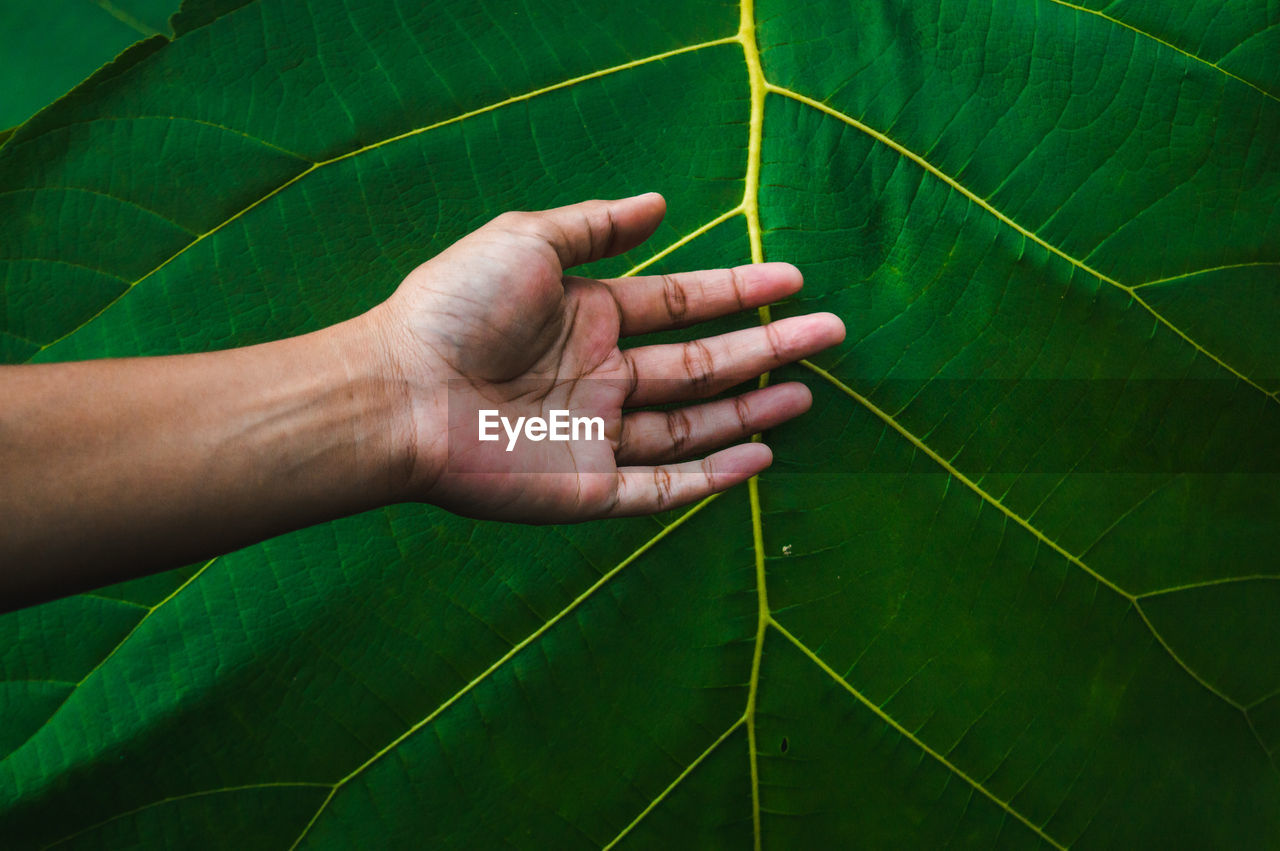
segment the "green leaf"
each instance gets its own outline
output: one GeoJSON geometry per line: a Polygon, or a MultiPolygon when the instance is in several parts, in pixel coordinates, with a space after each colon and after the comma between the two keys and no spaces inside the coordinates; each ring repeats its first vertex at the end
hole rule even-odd
{"type": "Polygon", "coordinates": [[[73,0],[63,3],[51,3],[46,0],[7,0],[0,8],[0,76],[5,84],[0,90],[0,127],[13,127],[25,121],[35,112],[57,98],[139,39],[171,33],[166,19],[176,4],[173,0],[73,0]]]}
{"type": "Polygon", "coordinates": [[[424,506],[395,506],[282,537],[206,564],[0,617],[0,834],[14,847],[732,847],[908,846],[1254,847],[1280,844],[1280,525],[1277,521],[1280,323],[1280,14],[1273,2],[991,0],[986,3],[642,4],[317,2],[195,6],[175,43],[130,54],[21,128],[0,151],[1,353],[10,361],[155,354],[251,343],[317,328],[377,303],[417,263],[498,212],[659,189],[671,211],[651,243],[594,271],[669,270],[785,258],[806,271],[806,290],[772,316],[831,308],[851,329],[843,347],[775,376],[809,380],[815,411],[769,435],[778,461],[759,481],[672,516],[545,529],[470,522],[424,506]]]}

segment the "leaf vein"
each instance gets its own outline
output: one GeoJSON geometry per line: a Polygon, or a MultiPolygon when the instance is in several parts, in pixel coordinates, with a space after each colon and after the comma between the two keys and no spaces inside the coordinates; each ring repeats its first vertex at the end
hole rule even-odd
{"type": "MultiPolygon", "coordinates": [[[[860,404],[946,470],[949,475],[962,483],[977,495],[1034,536],[1042,543],[1093,578],[1099,583],[1128,600],[1150,633],[1173,661],[1201,686],[1241,713],[1252,728],[1252,722],[1246,706],[1228,696],[1198,673],[1167,643],[1148,618],[1140,603],[1141,596],[1128,591],[1084,563],[1081,558],[1069,552],[1026,519],[1010,509],[963,473],[880,408],[826,370],[805,359],[799,362],[860,404]]],[[[1270,757],[1264,746],[1263,751],[1270,757]]]]}
{"type": "Polygon", "coordinates": [[[1148,281],[1133,285],[1133,289],[1164,284],[1213,272],[1242,268],[1257,267],[1280,267],[1280,261],[1254,261],[1229,264],[1193,270],[1163,278],[1148,281]]]}
{"type": "Polygon", "coordinates": [[[78,331],[106,311],[137,286],[193,247],[308,175],[322,168],[360,155],[383,146],[539,96],[584,82],[683,54],[690,53],[716,46],[739,42],[739,37],[734,35],[663,52],[599,70],[536,89],[371,143],[325,160],[315,162],[232,215],[195,238],[130,285],[114,298],[106,302],[95,314],[57,338],[41,347],[32,357],[78,331]]]}
{"type": "Polygon", "coordinates": [[[1104,274],[1020,225],[981,197],[916,153],[879,131],[823,102],[769,82],[766,90],[805,105],[856,128],[920,166],[1006,225],[1050,252],[1097,279],[1121,290],[1162,324],[1201,354],[1279,404],[1280,397],[1234,367],[1196,341],[1143,299],[1132,286],[1126,285],[1104,274]]]}
{"type": "Polygon", "coordinates": [[[603,847],[602,851],[609,851],[615,847],[690,774],[726,740],[740,727],[746,722],[746,714],[740,717],[687,766],[676,776],[674,780],[655,797],[622,831],[603,847]]]}
{"type": "Polygon", "coordinates": [[[117,654],[120,650],[157,611],[195,581],[216,559],[211,559],[167,596],[146,611],[123,638],[87,673],[79,681],[75,683],[58,705],[50,714],[49,718],[43,723],[21,744],[11,750],[0,762],[6,761],[27,744],[42,730],[52,723],[68,701],[84,683],[117,654]]]}
{"type": "MultiPolygon", "coordinates": [[[[761,155],[763,143],[764,103],[767,87],[756,37],[754,0],[740,0],[740,21],[738,37],[742,45],[748,81],[750,106],[747,150],[742,207],[745,214],[752,262],[761,263],[764,259],[759,210],[761,155]]],[[[754,850],[762,850],[762,832],[758,754],[755,722],[763,648],[769,614],[758,475],[748,480],[748,488],[757,592],[757,625],[745,713],[747,730],[754,850]]],[[[772,320],[768,305],[758,308],[759,323],[767,324],[772,320]]],[[[770,377],[767,372],[759,377],[759,388],[767,385],[770,377]]],[[[755,434],[751,440],[760,441],[760,434],[755,434]]]]}
{"type": "Polygon", "coordinates": [[[1217,71],[1222,74],[1251,88],[1271,100],[1280,102],[1280,97],[1259,85],[1224,68],[1214,62],[1205,59],[1155,35],[1107,14],[1103,12],[1062,0],[1048,0],[1052,3],[1103,19],[1153,41],[1182,55],[1217,71]]]}
{"type": "Polygon", "coordinates": [[[1045,832],[1043,828],[1037,825],[960,768],[913,734],[839,675],[822,659],[776,620],[771,620],[771,625],[779,632],[813,663],[876,715],[886,724],[954,774],[1034,832],[1042,839],[1060,851],[1066,851],[1066,847],[1045,832]]]}
{"type": "Polygon", "coordinates": [[[681,526],[720,495],[712,494],[696,504],[639,547],[580,594],[564,608],[511,648],[488,667],[419,721],[411,726],[346,775],[333,784],[333,788],[289,849],[297,848],[326,809],[330,801],[342,787],[433,721],[463,697],[486,680],[520,652],[531,645],[588,599],[599,589],[650,549],[681,526]]]}
{"type": "Polygon", "coordinates": [[[42,847],[42,851],[58,846],[117,821],[163,805],[219,794],[273,788],[330,788],[331,784],[305,781],[283,782],[266,782],[210,789],[164,798],[113,816],[56,840],[42,847]]]}

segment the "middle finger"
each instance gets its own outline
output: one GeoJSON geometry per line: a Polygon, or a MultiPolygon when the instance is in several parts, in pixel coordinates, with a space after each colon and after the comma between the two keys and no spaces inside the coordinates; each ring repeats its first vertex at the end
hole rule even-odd
{"type": "Polygon", "coordinates": [[[709,396],[777,367],[812,355],[842,341],[845,334],[843,322],[833,313],[817,313],[775,321],[761,326],[679,344],[665,344],[634,348],[622,352],[634,376],[634,386],[626,401],[628,406],[642,406],[709,396]]]}

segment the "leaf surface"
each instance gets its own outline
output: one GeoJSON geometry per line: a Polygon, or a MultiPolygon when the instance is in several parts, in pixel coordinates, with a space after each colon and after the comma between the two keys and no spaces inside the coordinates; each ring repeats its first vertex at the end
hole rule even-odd
{"type": "Polygon", "coordinates": [[[9,0],[0,7],[0,76],[0,129],[17,126],[138,40],[170,32],[166,19],[175,6],[173,0],[75,0],[56,4],[38,0],[9,0]]]}
{"type": "Polygon", "coordinates": [[[324,326],[377,303],[417,263],[499,212],[658,189],[671,212],[648,245],[592,268],[602,275],[788,259],[806,271],[805,292],[770,315],[833,309],[851,329],[844,346],[774,376],[809,381],[815,411],[769,435],[778,461],[757,482],[670,516],[547,529],[466,521],[424,506],[397,506],[301,531],[197,566],[0,617],[0,833],[19,847],[827,847],[831,846],[1240,847],[1280,843],[1280,572],[1276,565],[1280,322],[1280,13],[1268,2],[1075,4],[1050,0],[899,4],[682,4],[320,3],[256,2],[189,6],[174,43],[124,57],[20,129],[0,152],[0,353],[9,361],[157,354],[253,343],[324,326]]]}

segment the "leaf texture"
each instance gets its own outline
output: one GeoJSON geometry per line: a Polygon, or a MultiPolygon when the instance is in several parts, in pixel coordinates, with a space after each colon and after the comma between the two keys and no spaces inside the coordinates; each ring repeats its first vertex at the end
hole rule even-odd
{"type": "Polygon", "coordinates": [[[591,268],[602,275],[789,259],[807,273],[804,293],[738,324],[825,308],[841,314],[851,332],[841,348],[775,376],[808,381],[815,411],[768,436],[778,461],[757,482],[669,516],[546,529],[471,522],[424,506],[400,505],[298,532],[199,565],[0,617],[0,835],[13,847],[889,847],[1254,847],[1280,844],[1280,525],[1277,520],[1280,337],[1280,9],[1272,2],[994,0],[960,3],[723,3],[259,2],[188,4],[174,42],[128,54],[26,124],[0,148],[0,355],[10,362],[168,353],[247,344],[315,329],[375,304],[417,263],[499,212],[659,189],[671,211],[649,245],[591,268]]]}

